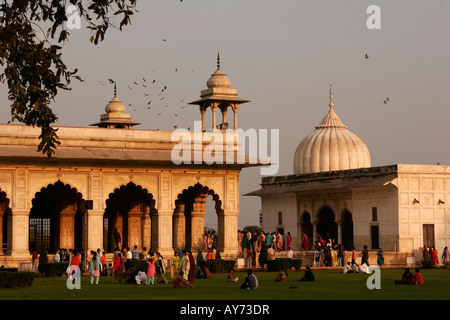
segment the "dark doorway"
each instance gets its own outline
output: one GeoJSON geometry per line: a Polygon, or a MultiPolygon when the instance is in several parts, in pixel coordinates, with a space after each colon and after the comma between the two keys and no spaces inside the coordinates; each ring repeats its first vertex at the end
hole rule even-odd
{"type": "Polygon", "coordinates": [[[314,243],[313,230],[313,226],[311,222],[311,217],[309,213],[305,211],[302,215],[302,226],[301,224],[302,233],[300,237],[300,239],[303,239],[303,233],[305,233],[309,241],[308,244],[308,249],[311,249],[314,243]]]}
{"type": "Polygon", "coordinates": [[[434,235],[434,224],[423,224],[423,241],[424,247],[430,248],[431,247],[435,246],[434,235]]]}
{"type": "Polygon", "coordinates": [[[379,227],[374,225],[375,226],[371,226],[371,239],[372,249],[378,249],[379,247],[379,227]]]}
{"type": "Polygon", "coordinates": [[[343,214],[342,233],[342,246],[343,246],[345,250],[352,250],[352,249],[354,245],[353,236],[354,236],[353,232],[353,228],[352,213],[347,210],[345,210],[343,214]]]}
{"type": "Polygon", "coordinates": [[[317,231],[322,238],[323,239],[328,240],[328,238],[331,238],[335,243],[337,240],[337,225],[335,221],[335,215],[331,208],[327,206],[323,206],[319,211],[319,222],[317,226],[317,231]]]}

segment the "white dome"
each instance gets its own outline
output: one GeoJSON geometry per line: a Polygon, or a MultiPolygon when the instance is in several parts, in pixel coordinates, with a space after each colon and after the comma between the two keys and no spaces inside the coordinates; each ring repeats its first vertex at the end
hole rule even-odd
{"type": "MultiPolygon", "coordinates": [[[[352,169],[370,167],[371,163],[369,150],[363,141],[350,131],[343,124],[333,109],[333,104],[331,99],[330,105],[330,109],[328,113],[314,131],[303,139],[297,147],[294,157],[294,174],[305,174],[309,173],[352,169]]],[[[329,98],[332,99],[332,94],[329,98]]]]}
{"type": "Polygon", "coordinates": [[[105,108],[105,111],[108,113],[122,113],[126,112],[126,108],[122,102],[116,97],[118,96],[114,96],[114,97],[108,104],[105,108]]]}
{"type": "Polygon", "coordinates": [[[208,80],[206,84],[208,88],[230,88],[231,86],[231,82],[225,73],[224,73],[219,69],[217,69],[211,76],[208,80]]]}

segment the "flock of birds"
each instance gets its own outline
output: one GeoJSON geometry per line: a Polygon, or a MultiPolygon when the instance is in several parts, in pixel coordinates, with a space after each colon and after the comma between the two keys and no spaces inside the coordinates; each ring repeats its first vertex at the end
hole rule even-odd
{"type": "MultiPolygon", "coordinates": [[[[154,110],[159,108],[154,115],[156,117],[163,115],[164,111],[170,110],[170,104],[166,103],[155,105],[159,102],[162,102],[166,97],[164,94],[168,88],[167,85],[163,85],[157,88],[156,87],[160,84],[154,79],[147,79],[143,76],[142,80],[137,81],[133,81],[131,84],[127,84],[127,88],[130,90],[135,90],[138,88],[143,88],[144,90],[153,88],[153,90],[157,90],[157,94],[146,91],[143,95],[148,99],[145,106],[147,110],[154,110]],[[157,102],[153,102],[157,99],[157,102]]],[[[181,99],[178,103],[177,110],[172,110],[173,114],[173,117],[178,117],[178,112],[187,106],[183,103],[186,99],[181,99]]],[[[116,84],[116,81],[110,78],[109,78],[107,82],[99,81],[97,82],[104,86],[109,82],[109,84],[116,84]]],[[[133,105],[130,102],[127,106],[132,108],[131,110],[136,112],[140,109],[137,108],[133,108],[133,105]]],[[[383,100],[383,104],[387,104],[390,100],[388,96],[387,98],[383,100]]],[[[365,54],[365,60],[370,58],[368,54],[365,54]]],[[[172,128],[176,129],[179,127],[175,124],[172,128]]],[[[167,39],[162,39],[163,43],[167,41],[167,39]]],[[[178,72],[178,68],[175,68],[175,72],[178,72]]],[[[152,72],[156,72],[155,68],[152,72]]],[[[191,73],[195,71],[192,69],[191,73]]],[[[190,130],[190,127],[187,129],[190,130]]]]}
{"type": "MultiPolygon", "coordinates": [[[[173,117],[178,117],[181,110],[186,107],[185,100],[184,98],[173,104],[168,103],[165,94],[169,87],[165,84],[159,84],[157,80],[152,77],[151,79],[142,76],[142,79],[133,81],[125,86],[131,91],[133,91],[135,97],[141,94],[143,89],[145,91],[143,95],[146,99],[144,103],[138,103],[142,106],[138,107],[134,106],[132,103],[128,103],[129,111],[138,112],[145,108],[144,110],[154,111],[152,117],[158,117],[164,114],[171,112],[173,117]]],[[[116,85],[116,80],[110,78],[105,81],[98,81],[103,87],[109,84],[116,85]]],[[[178,128],[178,125],[173,125],[174,130],[178,128]]],[[[178,67],[173,70],[178,73],[178,67]]],[[[166,39],[162,39],[163,42],[167,41],[166,39]]],[[[194,73],[194,68],[191,72],[189,73],[194,73]]],[[[154,69],[152,72],[158,71],[154,69]]],[[[190,130],[190,127],[186,129],[190,130]]]]}

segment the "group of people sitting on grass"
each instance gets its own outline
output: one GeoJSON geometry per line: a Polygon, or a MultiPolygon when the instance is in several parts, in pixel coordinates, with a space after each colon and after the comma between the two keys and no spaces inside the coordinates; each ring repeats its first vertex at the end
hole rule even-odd
{"type": "Polygon", "coordinates": [[[395,280],[395,284],[410,285],[422,285],[423,283],[423,278],[419,268],[415,268],[415,273],[414,275],[411,273],[409,268],[405,268],[405,270],[400,280],[395,280]]]}

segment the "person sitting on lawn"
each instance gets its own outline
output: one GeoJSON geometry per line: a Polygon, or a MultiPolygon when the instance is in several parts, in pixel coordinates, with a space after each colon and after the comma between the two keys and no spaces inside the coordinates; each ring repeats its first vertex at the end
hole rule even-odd
{"type": "Polygon", "coordinates": [[[299,280],[297,281],[315,281],[315,279],[314,275],[311,270],[310,267],[306,267],[305,269],[305,273],[303,277],[299,280]]]}
{"type": "Polygon", "coordinates": [[[344,267],[343,271],[344,275],[346,273],[354,273],[354,271],[351,266],[349,261],[348,263],[347,261],[347,263],[344,267]]]}
{"type": "Polygon", "coordinates": [[[184,273],[182,270],[175,278],[173,283],[173,287],[176,288],[195,288],[195,286],[191,285],[191,283],[183,277],[184,273]]]}
{"type": "Polygon", "coordinates": [[[409,268],[405,268],[405,270],[402,276],[401,280],[395,280],[395,284],[404,284],[408,285],[413,283],[412,277],[413,278],[412,274],[410,272],[409,268]]]}
{"type": "Polygon", "coordinates": [[[237,282],[239,279],[239,277],[236,277],[234,273],[234,269],[232,268],[231,268],[228,274],[228,282],[237,282]]]}
{"type": "Polygon", "coordinates": [[[241,286],[240,288],[243,289],[257,289],[258,287],[258,282],[257,277],[253,274],[251,269],[248,269],[247,271],[247,275],[245,278],[244,282],[241,286]]]}
{"type": "Polygon", "coordinates": [[[280,271],[278,275],[275,280],[277,282],[287,282],[287,272],[282,268],[280,268],[280,271]]]}
{"type": "Polygon", "coordinates": [[[415,270],[415,274],[413,276],[412,280],[414,285],[422,285],[423,283],[423,278],[419,268],[416,268],[415,270]]]}

